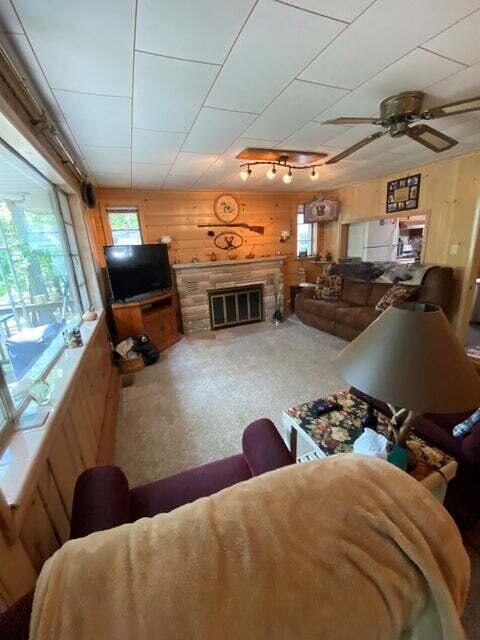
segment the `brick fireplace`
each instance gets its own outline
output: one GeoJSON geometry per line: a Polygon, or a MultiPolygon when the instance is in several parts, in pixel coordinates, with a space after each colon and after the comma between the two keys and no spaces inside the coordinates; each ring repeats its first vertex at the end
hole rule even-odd
{"type": "MultiPolygon", "coordinates": [[[[255,285],[261,285],[261,305],[262,311],[259,318],[253,297],[250,311],[255,312],[249,321],[270,320],[275,310],[273,287],[271,281],[274,276],[280,280],[283,294],[283,268],[286,256],[273,256],[275,257],[212,262],[177,264],[173,266],[185,335],[212,329],[210,308],[212,297],[220,293],[228,296],[230,289],[232,294],[238,294],[251,289],[255,285]]],[[[238,301],[234,304],[234,297],[229,297],[230,313],[224,303],[224,320],[228,317],[233,320],[223,325],[230,326],[244,323],[244,300],[240,297],[240,308],[238,301]],[[242,319],[238,322],[233,321],[235,312],[242,319]]],[[[219,301],[216,308],[220,308],[219,301]]]]}

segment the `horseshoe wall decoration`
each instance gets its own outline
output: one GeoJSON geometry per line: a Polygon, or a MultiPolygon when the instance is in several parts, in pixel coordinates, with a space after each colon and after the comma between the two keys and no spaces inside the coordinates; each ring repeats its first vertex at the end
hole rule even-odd
{"type": "Polygon", "coordinates": [[[229,251],[239,249],[243,245],[244,241],[243,237],[239,234],[235,232],[222,232],[217,235],[214,240],[214,243],[217,248],[222,250],[229,251]]]}

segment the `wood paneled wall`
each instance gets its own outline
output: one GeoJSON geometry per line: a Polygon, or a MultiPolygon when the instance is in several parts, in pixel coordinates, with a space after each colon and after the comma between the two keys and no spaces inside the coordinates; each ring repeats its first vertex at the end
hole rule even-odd
{"type": "Polygon", "coordinates": [[[72,502],[75,483],[81,471],[100,463],[112,462],[105,458],[105,443],[111,441],[116,419],[115,409],[118,403],[118,371],[112,367],[109,342],[104,319],[101,320],[92,339],[87,346],[85,355],[73,380],[50,428],[39,458],[34,467],[20,505],[10,513],[13,526],[9,531],[0,531],[0,610],[10,605],[33,588],[37,576],[45,560],[69,538],[72,502]]]}
{"type": "Polygon", "coordinates": [[[418,212],[427,215],[427,233],[425,251],[425,262],[453,267],[457,285],[452,308],[453,322],[460,336],[464,333],[470,312],[474,281],[478,266],[475,258],[478,235],[478,223],[480,200],[480,154],[476,153],[435,162],[366,182],[347,186],[330,194],[340,200],[340,223],[325,224],[325,247],[337,257],[341,252],[345,235],[342,231],[345,223],[392,216],[385,213],[386,187],[388,181],[421,172],[420,200],[418,212]]]}
{"type": "MultiPolygon", "coordinates": [[[[207,236],[208,228],[197,228],[198,224],[220,223],[213,213],[214,200],[223,192],[217,191],[161,191],[110,189],[98,189],[97,196],[99,204],[98,210],[88,210],[87,221],[96,259],[100,265],[104,267],[103,246],[112,242],[105,211],[108,206],[138,206],[144,242],[157,243],[164,234],[174,238],[170,254],[171,261],[188,262],[195,258],[201,261],[208,261],[213,250],[219,260],[226,259],[227,253],[215,247],[213,238],[207,236]]],[[[276,255],[278,251],[287,256],[285,272],[285,285],[295,282],[299,265],[306,267],[311,279],[315,278],[317,268],[308,260],[297,261],[296,256],[296,216],[298,205],[314,198],[314,193],[265,193],[242,192],[234,194],[240,204],[240,214],[236,222],[265,226],[265,235],[260,235],[245,229],[233,229],[243,236],[244,244],[236,253],[239,259],[252,252],[257,257],[276,255]],[[290,230],[291,236],[289,241],[280,243],[281,230],[290,230]]],[[[322,225],[319,225],[318,248],[323,251],[323,240],[322,225]]],[[[214,230],[220,233],[221,227],[214,230]]]]}

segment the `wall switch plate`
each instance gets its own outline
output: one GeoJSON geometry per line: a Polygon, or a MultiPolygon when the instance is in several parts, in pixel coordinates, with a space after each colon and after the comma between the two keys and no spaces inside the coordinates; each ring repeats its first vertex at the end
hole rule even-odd
{"type": "Polygon", "coordinates": [[[453,244],[451,244],[450,247],[449,254],[452,255],[457,255],[460,245],[457,243],[453,244]]]}

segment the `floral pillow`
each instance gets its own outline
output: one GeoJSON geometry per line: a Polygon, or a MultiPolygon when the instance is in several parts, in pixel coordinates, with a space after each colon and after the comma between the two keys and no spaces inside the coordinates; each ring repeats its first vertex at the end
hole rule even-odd
{"type": "Polygon", "coordinates": [[[375,308],[378,311],[383,312],[389,307],[396,302],[405,301],[409,299],[413,292],[412,290],[404,286],[396,284],[390,288],[384,296],[380,299],[375,308]]]}
{"type": "Polygon", "coordinates": [[[314,300],[315,299],[322,299],[323,286],[324,278],[322,277],[317,277],[315,288],[313,295],[314,300]]]}
{"type": "Polygon", "coordinates": [[[339,300],[341,296],[342,291],[343,281],[342,277],[338,275],[331,275],[323,277],[323,281],[322,298],[329,300],[339,300]]]}

